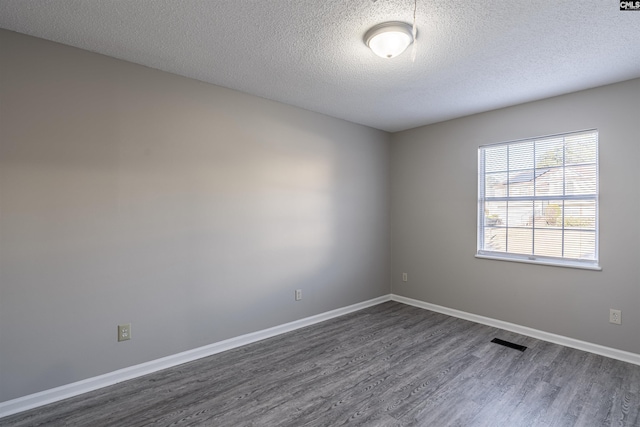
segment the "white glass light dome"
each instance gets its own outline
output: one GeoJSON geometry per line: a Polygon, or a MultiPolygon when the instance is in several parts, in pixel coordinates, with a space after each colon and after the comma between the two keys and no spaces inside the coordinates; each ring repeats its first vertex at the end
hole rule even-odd
{"type": "Polygon", "coordinates": [[[364,37],[365,44],[377,55],[384,58],[392,58],[404,52],[409,45],[413,42],[412,27],[408,24],[401,22],[386,22],[377,25],[368,30],[364,37]]]}

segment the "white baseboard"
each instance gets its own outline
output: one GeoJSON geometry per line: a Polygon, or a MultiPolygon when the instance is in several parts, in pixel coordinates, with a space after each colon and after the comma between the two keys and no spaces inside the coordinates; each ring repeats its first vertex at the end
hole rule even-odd
{"type": "Polygon", "coordinates": [[[121,382],[135,378],[232,349],[311,325],[382,303],[391,300],[390,294],[380,297],[288,323],[259,331],[232,338],[205,346],[172,355],[83,380],[0,403],[0,418],[48,404],[121,382]]]}
{"type": "Polygon", "coordinates": [[[633,353],[583,341],[507,322],[437,305],[393,294],[391,294],[391,300],[459,318],[482,324],[502,329],[549,342],[585,351],[637,365],[640,365],[640,354],[633,353]]]}
{"type": "Polygon", "coordinates": [[[236,337],[201,347],[129,367],[69,384],[0,403],[0,418],[75,396],[124,381],[135,378],[255,342],[334,318],[391,300],[459,318],[521,334],[549,342],[597,354],[630,363],[640,365],[640,354],[623,351],[550,333],[487,317],[461,311],[393,294],[389,294],[370,300],[270,328],[236,337]]]}

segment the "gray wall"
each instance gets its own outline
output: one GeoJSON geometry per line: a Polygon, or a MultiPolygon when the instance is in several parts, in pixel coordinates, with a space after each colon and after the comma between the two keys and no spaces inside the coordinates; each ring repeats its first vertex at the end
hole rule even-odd
{"type": "Polygon", "coordinates": [[[389,135],[383,132],[210,85],[57,44],[0,30],[0,207],[0,402],[380,296],[389,294],[389,135]],[[133,341],[116,343],[116,324],[132,322],[133,341]],[[303,289],[303,301],[294,302],[294,289],[303,289]]]}
{"type": "Polygon", "coordinates": [[[392,268],[393,293],[427,302],[623,350],[640,353],[640,119],[640,79],[621,83],[423,127],[392,135],[391,156],[392,268]],[[477,196],[477,149],[479,145],[590,128],[599,129],[600,179],[600,248],[601,272],[479,259],[475,259],[477,196]],[[608,323],[609,308],[622,309],[622,326],[608,323]],[[401,272],[408,272],[409,282],[401,282],[401,272]]]}

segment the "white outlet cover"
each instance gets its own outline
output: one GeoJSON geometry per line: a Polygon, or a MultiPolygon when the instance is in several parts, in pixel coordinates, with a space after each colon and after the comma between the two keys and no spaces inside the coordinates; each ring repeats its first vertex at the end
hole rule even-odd
{"type": "Polygon", "coordinates": [[[610,323],[617,324],[621,324],[621,310],[611,309],[610,310],[610,323]]]}
{"type": "Polygon", "coordinates": [[[123,325],[118,325],[118,341],[123,341],[130,340],[131,338],[131,324],[121,324],[123,325]]]}

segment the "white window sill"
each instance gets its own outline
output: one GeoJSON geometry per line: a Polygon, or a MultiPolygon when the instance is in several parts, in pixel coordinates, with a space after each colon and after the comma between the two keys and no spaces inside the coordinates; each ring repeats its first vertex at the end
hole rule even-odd
{"type": "Polygon", "coordinates": [[[602,266],[595,264],[590,264],[573,261],[557,261],[545,259],[533,259],[512,257],[484,254],[476,254],[475,257],[481,259],[486,259],[502,261],[516,262],[550,266],[582,269],[598,271],[602,270],[602,266]]]}

